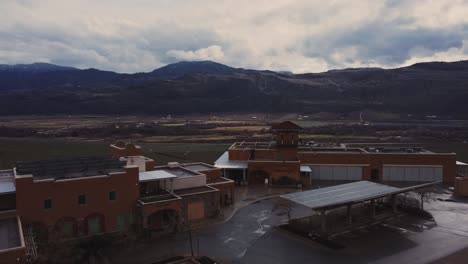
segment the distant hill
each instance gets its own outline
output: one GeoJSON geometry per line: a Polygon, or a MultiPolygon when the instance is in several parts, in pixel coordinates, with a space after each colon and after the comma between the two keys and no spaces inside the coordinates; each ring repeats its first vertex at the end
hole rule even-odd
{"type": "Polygon", "coordinates": [[[336,70],[320,73],[294,74],[287,72],[262,71],[239,69],[210,61],[174,63],[147,73],[122,74],[94,69],[83,70],[47,64],[13,65],[0,65],[0,115],[19,114],[157,114],[223,112],[324,112],[345,113],[368,110],[401,114],[438,115],[450,116],[454,118],[468,118],[466,103],[468,99],[468,61],[418,63],[408,67],[394,69],[364,68],[336,70]]]}
{"type": "Polygon", "coordinates": [[[60,71],[60,72],[69,71],[78,71],[78,69],[71,67],[60,66],[52,64],[46,63],[34,63],[32,64],[20,64],[12,65],[0,64],[0,72],[5,72],[16,73],[20,72],[25,73],[42,73],[60,71]]]}
{"type": "Polygon", "coordinates": [[[185,75],[202,74],[214,74],[223,75],[239,73],[245,71],[241,69],[236,69],[222,64],[211,61],[182,61],[180,62],[174,63],[157,69],[151,72],[151,75],[157,77],[161,79],[172,79],[181,77],[185,75]]]}

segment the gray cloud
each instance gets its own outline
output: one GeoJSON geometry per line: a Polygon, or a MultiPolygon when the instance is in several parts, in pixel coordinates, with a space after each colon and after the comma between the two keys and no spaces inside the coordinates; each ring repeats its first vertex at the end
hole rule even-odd
{"type": "Polygon", "coordinates": [[[311,57],[321,57],[330,64],[336,66],[341,67],[356,60],[364,64],[375,63],[387,66],[397,66],[402,64],[414,56],[428,56],[435,53],[448,50],[454,48],[459,49],[463,49],[463,40],[468,39],[467,31],[462,27],[458,27],[449,29],[411,28],[399,27],[397,22],[396,24],[390,24],[370,23],[351,31],[328,33],[318,38],[314,38],[305,40],[305,50],[304,54],[311,57]],[[346,60],[336,59],[331,55],[341,51],[350,55],[346,60]],[[349,50],[354,50],[354,54],[349,50]]]}
{"type": "Polygon", "coordinates": [[[415,1],[397,0],[376,1],[372,0],[349,0],[324,2],[317,0],[261,0],[254,6],[249,0],[227,1],[201,0],[193,1],[145,1],[103,0],[98,2],[90,0],[66,1],[42,0],[40,4],[36,1],[25,0],[17,1],[4,0],[0,4],[0,63],[27,63],[41,61],[84,68],[91,67],[122,72],[150,71],[160,66],[180,60],[196,60],[211,59],[237,67],[305,72],[323,71],[334,68],[372,66],[395,67],[428,60],[453,60],[468,59],[468,0],[415,1]]]}

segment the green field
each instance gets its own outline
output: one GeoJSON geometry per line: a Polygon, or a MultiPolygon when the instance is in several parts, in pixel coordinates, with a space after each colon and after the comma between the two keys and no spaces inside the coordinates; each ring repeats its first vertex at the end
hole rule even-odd
{"type": "MultiPolygon", "coordinates": [[[[105,141],[84,141],[61,139],[13,138],[0,138],[0,169],[5,169],[12,168],[17,160],[30,160],[51,159],[67,157],[92,156],[105,156],[110,155],[109,142],[105,141]]],[[[159,166],[171,161],[186,162],[200,161],[208,163],[213,163],[223,152],[227,150],[230,144],[200,143],[137,143],[143,148],[145,155],[154,159],[159,166]]],[[[461,161],[468,162],[468,143],[425,143],[419,145],[429,150],[436,152],[453,152],[457,153],[457,159],[461,161]]]]}
{"type": "Polygon", "coordinates": [[[428,150],[435,152],[452,152],[457,153],[457,160],[462,161],[468,163],[468,143],[464,143],[460,142],[461,143],[429,143],[421,144],[421,146],[428,150]]]}
{"type": "MultiPolygon", "coordinates": [[[[91,156],[103,156],[110,155],[109,142],[101,141],[81,141],[61,139],[9,138],[0,138],[0,169],[7,169],[13,167],[16,161],[21,160],[31,160],[52,159],[68,157],[91,156]]],[[[185,162],[200,161],[208,163],[212,163],[231,145],[227,144],[191,143],[141,143],[140,145],[144,149],[145,155],[155,159],[157,163],[161,165],[171,161],[185,162]]]]}
{"type": "Polygon", "coordinates": [[[167,162],[175,161],[180,162],[189,162],[200,161],[211,164],[229,148],[230,144],[199,143],[141,143],[140,146],[145,150],[145,155],[156,160],[157,164],[167,164],[167,162]]]}

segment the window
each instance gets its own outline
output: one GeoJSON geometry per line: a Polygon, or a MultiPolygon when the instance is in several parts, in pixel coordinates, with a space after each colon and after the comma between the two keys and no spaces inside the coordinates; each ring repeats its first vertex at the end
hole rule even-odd
{"type": "Polygon", "coordinates": [[[86,204],[86,196],[83,194],[82,194],[78,196],[78,203],[79,205],[83,205],[86,204]]]}
{"type": "Polygon", "coordinates": [[[110,192],[109,193],[109,200],[113,201],[116,200],[117,196],[116,198],[117,194],[116,191],[112,191],[110,192]]]}
{"type": "Polygon", "coordinates": [[[44,202],[44,209],[51,209],[52,207],[52,201],[49,197],[48,199],[45,199],[44,202]]]}

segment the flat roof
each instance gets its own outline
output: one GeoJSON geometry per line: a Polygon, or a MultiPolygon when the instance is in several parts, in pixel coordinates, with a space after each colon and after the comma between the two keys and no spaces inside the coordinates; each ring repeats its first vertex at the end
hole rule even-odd
{"type": "Polygon", "coordinates": [[[16,188],[15,184],[14,179],[10,180],[6,180],[0,179],[0,195],[3,194],[15,193],[16,192],[16,188]]]}
{"type": "Polygon", "coordinates": [[[8,169],[10,170],[0,170],[0,179],[4,178],[13,177],[14,177],[14,173],[13,169],[8,169]]]}
{"type": "Polygon", "coordinates": [[[163,170],[153,170],[155,171],[151,171],[141,172],[139,174],[139,182],[145,182],[159,180],[175,178],[177,178],[177,176],[173,174],[167,172],[163,170]]]}
{"type": "Polygon", "coordinates": [[[401,189],[368,181],[359,181],[356,182],[344,184],[301,192],[282,195],[280,197],[305,206],[311,209],[317,209],[361,202],[376,198],[387,196],[396,193],[401,192],[401,189]]]}
{"type": "Polygon", "coordinates": [[[386,146],[382,147],[383,146],[379,146],[375,147],[366,147],[365,150],[370,153],[432,153],[420,147],[390,147],[386,146]]]}
{"type": "Polygon", "coordinates": [[[306,152],[325,153],[364,153],[365,151],[359,148],[351,148],[335,147],[331,147],[325,148],[327,147],[307,147],[301,146],[300,148],[299,146],[298,152],[306,152]]]}
{"type": "Polygon", "coordinates": [[[187,169],[189,169],[195,171],[204,171],[214,169],[216,169],[216,167],[202,163],[195,163],[193,164],[183,164],[182,166],[187,169]]]}
{"type": "Polygon", "coordinates": [[[16,218],[8,218],[6,219],[0,219],[0,250],[10,249],[11,248],[20,247],[21,245],[20,233],[19,228],[18,222],[16,218]]]}
{"type": "Polygon", "coordinates": [[[67,158],[52,160],[24,161],[20,161],[16,162],[16,169],[17,175],[27,175],[31,174],[36,179],[46,179],[50,178],[57,179],[62,179],[86,177],[108,174],[112,172],[117,172],[124,171],[124,167],[126,162],[117,158],[101,157],[76,157],[72,158],[67,158]]]}
{"type": "Polygon", "coordinates": [[[167,167],[166,167],[159,169],[161,170],[178,177],[183,177],[200,175],[199,173],[186,169],[185,169],[182,167],[177,167],[173,168],[167,167]]]}
{"type": "Polygon", "coordinates": [[[12,170],[0,170],[0,194],[4,194],[15,193],[16,191],[15,181],[14,176],[14,171],[12,170]]]}
{"type": "Polygon", "coordinates": [[[219,168],[232,169],[244,169],[248,168],[248,166],[247,161],[230,161],[229,159],[229,155],[228,151],[226,151],[215,161],[214,166],[219,168]]]}
{"type": "Polygon", "coordinates": [[[271,148],[273,144],[272,142],[236,142],[229,148],[232,149],[244,150],[261,149],[271,149],[271,148]]]}

